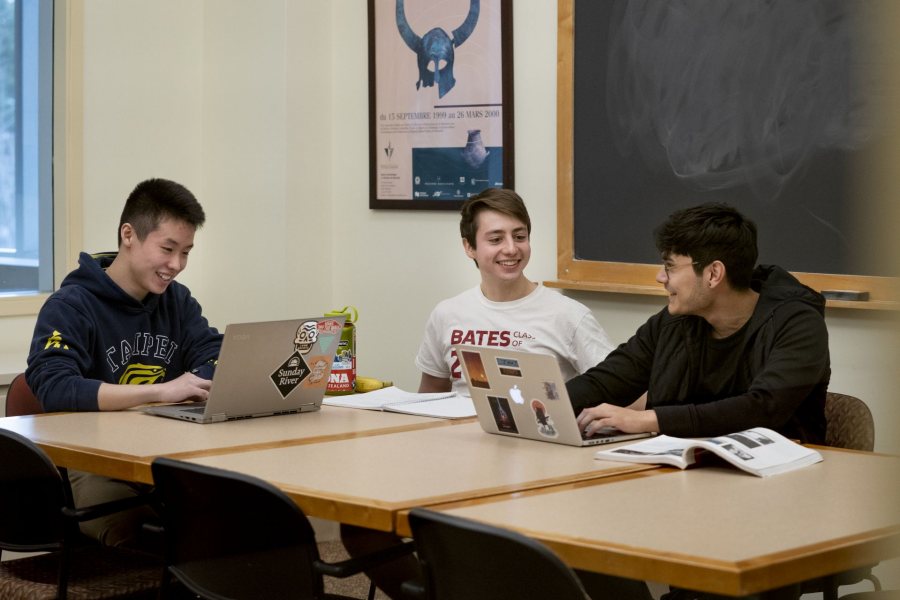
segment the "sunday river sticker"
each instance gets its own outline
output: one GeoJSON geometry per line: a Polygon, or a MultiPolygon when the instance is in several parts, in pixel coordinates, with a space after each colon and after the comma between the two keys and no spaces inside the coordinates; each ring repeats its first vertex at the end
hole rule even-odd
{"type": "Polygon", "coordinates": [[[309,376],[311,371],[307,364],[299,352],[295,352],[270,377],[284,398],[289,394],[309,376]]]}
{"type": "Polygon", "coordinates": [[[294,351],[288,359],[274,372],[270,376],[273,382],[283,397],[286,397],[310,375],[311,370],[302,355],[309,352],[319,337],[319,333],[316,321],[306,321],[300,325],[296,333],[294,341],[294,351]]]}

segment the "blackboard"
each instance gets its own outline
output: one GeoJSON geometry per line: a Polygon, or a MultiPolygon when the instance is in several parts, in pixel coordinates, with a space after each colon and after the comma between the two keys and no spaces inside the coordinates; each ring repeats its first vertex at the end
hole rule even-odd
{"type": "Polygon", "coordinates": [[[881,177],[877,157],[890,140],[877,115],[887,93],[881,75],[888,66],[872,28],[886,0],[793,0],[787,3],[744,0],[560,0],[558,141],[560,279],[658,289],[652,277],[659,262],[651,231],[675,209],[708,201],[727,201],[756,221],[759,228],[760,262],[783,265],[815,288],[863,289],[875,300],[891,300],[892,274],[869,242],[878,227],[877,195],[870,192],[871,182],[881,177]]]}

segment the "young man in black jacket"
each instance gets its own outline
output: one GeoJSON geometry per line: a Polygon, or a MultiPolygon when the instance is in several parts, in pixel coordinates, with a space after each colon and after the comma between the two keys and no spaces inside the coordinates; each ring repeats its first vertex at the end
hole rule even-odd
{"type": "MultiPolygon", "coordinates": [[[[654,432],[683,437],[717,436],[761,425],[803,442],[823,443],[825,434],[824,403],[830,376],[828,336],[824,318],[824,298],[777,266],[757,266],[757,232],[755,224],[729,205],[707,204],[674,212],[654,233],[662,264],[656,278],[668,292],[668,305],[642,325],[634,336],[597,365],[566,384],[581,427],[589,432],[611,425],[628,432],[654,432]],[[625,408],[636,397],[647,391],[644,405],[625,408]]],[[[624,586],[623,580],[581,573],[586,586],[595,598],[612,597],[602,592],[613,582],[624,586]]],[[[650,598],[642,582],[632,582],[635,587],[618,598],[650,598]]],[[[711,598],[715,597],[677,589],[670,598],[711,598]]],[[[787,588],[780,597],[793,598],[798,592],[787,588]]]]}
{"type": "Polygon", "coordinates": [[[755,266],[757,257],[756,226],[732,207],[720,204],[708,204],[675,212],[656,232],[656,243],[663,262],[656,279],[668,291],[668,306],[649,319],[626,344],[622,345],[599,364],[566,384],[573,403],[580,411],[579,424],[590,431],[609,425],[631,432],[649,431],[684,437],[717,436],[756,426],[767,427],[804,442],[823,443],[825,434],[824,403],[830,375],[828,336],[824,318],[824,298],[778,266],[755,266]],[[647,391],[646,405],[640,410],[621,408],[642,392],[647,391]]]}

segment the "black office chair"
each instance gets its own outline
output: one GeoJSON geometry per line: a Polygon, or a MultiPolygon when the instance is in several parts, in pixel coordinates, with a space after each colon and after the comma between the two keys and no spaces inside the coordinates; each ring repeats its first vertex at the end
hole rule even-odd
{"type": "Polygon", "coordinates": [[[136,506],[134,500],[113,502],[77,510],[73,506],[70,490],[65,479],[42,450],[26,438],[14,432],[0,428],[0,554],[4,550],[18,552],[49,552],[44,554],[0,562],[0,595],[4,598],[64,598],[68,596],[82,598],[154,598],[158,592],[161,563],[157,559],[129,551],[86,543],[78,529],[79,522],[136,506]]]}
{"type": "Polygon", "coordinates": [[[428,510],[416,508],[410,512],[409,521],[425,582],[406,582],[403,590],[411,595],[430,600],[496,600],[530,598],[552,598],[556,600],[585,600],[588,596],[575,573],[562,560],[543,544],[515,532],[428,510]]]}
{"type": "Polygon", "coordinates": [[[219,599],[297,598],[302,599],[335,599],[348,597],[326,594],[323,589],[323,575],[346,577],[413,551],[411,544],[396,546],[370,556],[328,564],[320,559],[312,526],[300,508],[285,494],[269,483],[246,475],[166,458],[156,458],[151,465],[162,523],[166,568],[162,586],[164,594],[168,593],[172,575],[191,592],[204,598],[219,599]]]}

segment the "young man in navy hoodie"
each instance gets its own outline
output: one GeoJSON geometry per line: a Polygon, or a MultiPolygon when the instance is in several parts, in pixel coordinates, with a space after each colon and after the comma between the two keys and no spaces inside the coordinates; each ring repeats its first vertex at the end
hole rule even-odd
{"type": "MultiPolygon", "coordinates": [[[[119,252],[91,255],[81,252],[78,268],[64,279],[59,290],[50,296],[38,315],[25,377],[46,412],[122,410],[150,402],[174,403],[186,400],[206,400],[222,336],[202,315],[201,308],[185,286],[173,281],[186,266],[196,230],[204,224],[206,214],[192,193],[180,184],[164,179],[152,179],[139,183],[125,203],[118,230],[119,252]]],[[[146,490],[134,484],[75,471],[69,473],[77,506],[85,505],[135,495],[146,490]]],[[[141,522],[147,517],[147,511],[135,510],[83,523],[83,531],[109,545],[136,545],[141,522]]]]}

